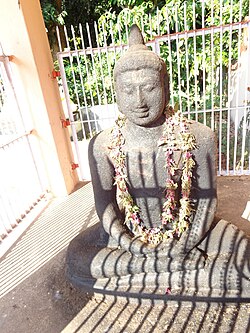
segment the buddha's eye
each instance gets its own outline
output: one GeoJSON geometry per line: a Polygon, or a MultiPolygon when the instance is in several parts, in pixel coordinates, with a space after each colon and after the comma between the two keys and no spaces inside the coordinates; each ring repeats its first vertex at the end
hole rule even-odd
{"type": "Polygon", "coordinates": [[[123,92],[130,95],[131,94],[133,93],[133,89],[132,88],[127,86],[128,87],[124,87],[123,90],[123,92]]]}
{"type": "Polygon", "coordinates": [[[151,84],[148,84],[144,86],[144,90],[148,92],[150,92],[154,90],[156,86],[151,84]]]}

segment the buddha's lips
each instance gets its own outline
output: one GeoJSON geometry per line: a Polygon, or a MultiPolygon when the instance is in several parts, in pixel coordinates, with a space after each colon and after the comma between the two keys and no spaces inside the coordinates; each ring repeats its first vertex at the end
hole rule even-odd
{"type": "Polygon", "coordinates": [[[147,117],[149,113],[148,110],[148,108],[146,107],[144,108],[138,108],[134,110],[136,111],[134,111],[137,116],[142,117],[147,117]]]}

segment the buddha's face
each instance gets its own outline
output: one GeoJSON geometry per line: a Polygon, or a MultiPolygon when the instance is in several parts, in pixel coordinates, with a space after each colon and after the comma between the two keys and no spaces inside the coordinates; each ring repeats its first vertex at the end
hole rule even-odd
{"type": "Polygon", "coordinates": [[[130,121],[139,126],[148,126],[153,124],[162,116],[166,102],[166,98],[163,75],[157,70],[149,68],[142,69],[132,70],[117,74],[116,82],[116,90],[117,102],[119,109],[128,119],[130,121]]]}

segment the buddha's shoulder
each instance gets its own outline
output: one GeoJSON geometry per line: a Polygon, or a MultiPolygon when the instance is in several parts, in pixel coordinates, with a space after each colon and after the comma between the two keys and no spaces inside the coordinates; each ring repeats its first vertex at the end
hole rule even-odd
{"type": "Polygon", "coordinates": [[[110,146],[111,138],[111,128],[110,128],[100,132],[91,139],[89,145],[90,149],[95,150],[101,151],[104,153],[108,151],[108,147],[110,146]]]}
{"type": "Polygon", "coordinates": [[[201,123],[194,121],[190,120],[189,124],[191,132],[195,135],[196,139],[203,142],[209,140],[215,140],[215,133],[207,126],[201,123]]]}

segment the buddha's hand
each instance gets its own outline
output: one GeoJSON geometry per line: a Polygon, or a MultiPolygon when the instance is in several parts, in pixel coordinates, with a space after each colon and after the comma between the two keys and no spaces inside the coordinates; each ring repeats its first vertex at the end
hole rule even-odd
{"type": "Polygon", "coordinates": [[[144,242],[139,238],[141,237],[136,237],[131,240],[129,251],[137,255],[156,255],[157,253],[157,256],[165,255],[166,249],[166,243],[165,242],[161,242],[158,244],[153,244],[144,242]]]}

